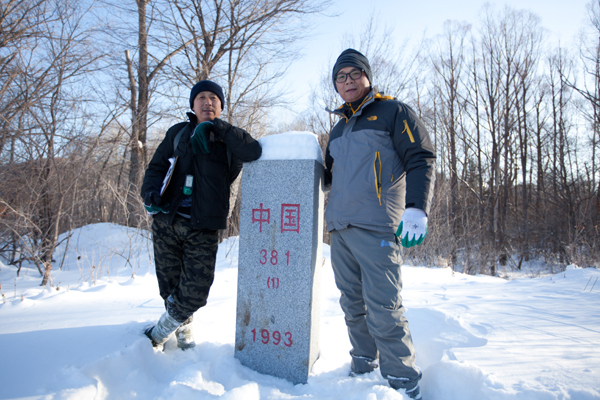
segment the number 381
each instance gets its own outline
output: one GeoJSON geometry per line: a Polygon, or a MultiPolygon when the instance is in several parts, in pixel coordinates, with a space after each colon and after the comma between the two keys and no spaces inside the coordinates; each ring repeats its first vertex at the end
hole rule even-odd
{"type": "MultiPolygon", "coordinates": [[[[260,251],[261,256],[260,259],[260,263],[264,265],[268,262],[273,265],[277,265],[279,261],[278,258],[278,253],[276,250],[272,250],[270,254],[268,252],[265,248],[260,251]]],[[[290,256],[290,252],[289,250],[285,253],[286,259],[286,265],[289,266],[290,256]]]]}

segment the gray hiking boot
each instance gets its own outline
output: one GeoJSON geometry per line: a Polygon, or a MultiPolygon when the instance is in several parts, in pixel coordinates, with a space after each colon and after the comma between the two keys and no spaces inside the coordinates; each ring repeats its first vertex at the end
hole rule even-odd
{"type": "Polygon", "coordinates": [[[193,334],[192,322],[188,322],[190,323],[185,323],[178,327],[175,334],[177,339],[177,345],[180,349],[184,350],[192,348],[196,345],[193,334]]]}
{"type": "Polygon", "coordinates": [[[401,393],[405,393],[410,398],[416,400],[422,400],[421,392],[418,380],[412,381],[406,378],[399,378],[388,375],[387,378],[390,386],[396,390],[401,393]]]}
{"type": "Polygon", "coordinates": [[[164,344],[168,339],[171,334],[179,327],[180,323],[173,318],[167,312],[163,313],[158,322],[155,326],[146,329],[145,334],[152,342],[153,347],[157,348],[162,350],[164,344]]]}
{"type": "Polygon", "coordinates": [[[416,400],[422,400],[421,392],[419,384],[416,385],[416,386],[410,389],[399,389],[400,392],[404,390],[404,391],[409,398],[416,400]]]}
{"type": "Polygon", "coordinates": [[[350,376],[354,377],[368,373],[372,372],[379,367],[378,361],[368,357],[354,355],[351,353],[352,358],[351,365],[351,369],[350,376]]]}

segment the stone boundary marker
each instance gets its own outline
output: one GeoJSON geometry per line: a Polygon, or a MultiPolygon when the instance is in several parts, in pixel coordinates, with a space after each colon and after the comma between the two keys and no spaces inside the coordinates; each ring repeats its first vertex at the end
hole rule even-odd
{"type": "Polygon", "coordinates": [[[323,166],[315,160],[259,160],[244,164],[240,226],[236,327],[235,356],[243,364],[259,372],[286,379],[295,384],[306,383],[312,366],[319,354],[320,288],[320,269],[322,264],[323,214],[324,200],[322,188],[323,166]]]}

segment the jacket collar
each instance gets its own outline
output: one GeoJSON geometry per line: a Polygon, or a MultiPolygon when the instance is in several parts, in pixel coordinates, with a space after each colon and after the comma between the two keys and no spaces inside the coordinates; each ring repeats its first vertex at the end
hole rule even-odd
{"type": "Polygon", "coordinates": [[[190,112],[187,112],[186,114],[188,117],[189,121],[195,125],[197,124],[197,117],[194,113],[190,112]]]}
{"type": "Polygon", "coordinates": [[[330,113],[346,119],[346,123],[351,118],[355,116],[357,117],[361,114],[363,109],[369,105],[374,102],[375,98],[376,98],[380,95],[375,87],[374,87],[361,102],[356,109],[353,109],[352,105],[348,103],[343,104],[334,110],[332,110],[325,108],[326,111],[330,113]]]}

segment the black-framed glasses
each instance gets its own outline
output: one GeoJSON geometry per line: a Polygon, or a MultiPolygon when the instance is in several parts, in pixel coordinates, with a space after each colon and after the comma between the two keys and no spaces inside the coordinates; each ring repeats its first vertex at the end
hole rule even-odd
{"type": "Polygon", "coordinates": [[[336,78],[336,82],[339,83],[343,83],[347,80],[348,76],[353,80],[361,79],[360,78],[365,70],[359,69],[361,70],[354,70],[349,73],[349,74],[345,73],[341,73],[337,74],[336,78]]]}

